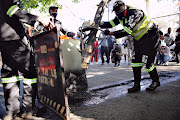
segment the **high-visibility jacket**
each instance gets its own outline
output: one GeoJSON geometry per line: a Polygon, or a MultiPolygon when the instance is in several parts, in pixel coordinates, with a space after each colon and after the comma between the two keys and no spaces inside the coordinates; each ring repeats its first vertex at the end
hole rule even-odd
{"type": "Polygon", "coordinates": [[[34,24],[34,22],[37,18],[37,16],[30,14],[25,11],[21,10],[18,5],[14,1],[16,0],[1,0],[0,3],[0,16],[1,14],[0,21],[0,41],[18,40],[22,38],[25,34],[25,32],[22,23],[26,23],[32,25],[34,24]]]}
{"type": "Polygon", "coordinates": [[[129,6],[127,6],[127,10],[124,12],[124,16],[126,16],[122,19],[118,19],[120,18],[117,16],[112,20],[108,22],[104,22],[100,27],[105,28],[111,28],[116,26],[121,23],[121,24],[124,28],[124,32],[123,30],[115,32],[114,32],[116,37],[123,37],[129,35],[129,34],[133,36],[134,39],[139,40],[149,29],[150,28],[153,26],[153,22],[146,16],[142,10],[136,9],[129,6]]]}

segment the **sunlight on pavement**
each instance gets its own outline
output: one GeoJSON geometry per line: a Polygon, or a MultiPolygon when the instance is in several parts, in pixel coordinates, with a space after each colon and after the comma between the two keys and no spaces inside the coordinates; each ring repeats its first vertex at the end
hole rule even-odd
{"type": "Polygon", "coordinates": [[[87,73],[90,75],[87,75],[87,78],[90,78],[95,76],[96,75],[103,75],[107,73],[103,72],[94,72],[96,73],[92,72],[87,73]]]}
{"type": "Polygon", "coordinates": [[[90,78],[96,76],[94,75],[88,75],[85,77],[90,78]]]}
{"type": "Polygon", "coordinates": [[[96,120],[92,118],[86,118],[79,116],[76,115],[72,113],[70,113],[70,119],[73,120],[96,120]]]}

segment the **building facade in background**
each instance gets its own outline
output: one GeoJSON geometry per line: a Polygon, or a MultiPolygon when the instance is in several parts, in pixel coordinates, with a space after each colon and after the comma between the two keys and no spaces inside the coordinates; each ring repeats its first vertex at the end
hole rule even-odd
{"type": "Polygon", "coordinates": [[[180,0],[149,0],[148,9],[149,16],[155,23],[159,25],[160,29],[165,33],[167,32],[168,27],[171,27],[172,28],[172,32],[175,34],[176,29],[179,27],[180,27],[180,8],[179,4],[180,0]]]}

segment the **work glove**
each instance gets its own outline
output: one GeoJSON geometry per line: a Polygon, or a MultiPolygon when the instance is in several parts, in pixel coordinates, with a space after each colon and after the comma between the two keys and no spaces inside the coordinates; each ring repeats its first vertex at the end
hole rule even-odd
{"type": "Polygon", "coordinates": [[[53,29],[55,26],[52,22],[51,19],[52,21],[52,17],[48,17],[44,18],[42,17],[38,17],[37,20],[39,22],[45,27],[49,30],[53,29]]]}

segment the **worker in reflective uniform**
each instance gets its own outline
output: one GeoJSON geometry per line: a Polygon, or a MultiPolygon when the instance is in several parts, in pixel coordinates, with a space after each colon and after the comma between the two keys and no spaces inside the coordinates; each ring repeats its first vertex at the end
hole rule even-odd
{"type": "Polygon", "coordinates": [[[54,19],[54,21],[53,21],[57,29],[59,29],[59,31],[60,31],[65,35],[68,37],[72,37],[75,36],[75,33],[71,32],[64,28],[63,27],[62,23],[58,20],[57,20],[56,16],[57,18],[58,11],[58,7],[56,6],[50,6],[49,11],[50,17],[51,15],[54,19]]]}
{"type": "Polygon", "coordinates": [[[22,110],[23,112],[27,112],[31,111],[32,108],[34,103],[33,102],[34,97],[33,92],[35,92],[33,88],[35,87],[36,88],[37,77],[34,65],[34,61],[31,55],[30,45],[29,44],[27,38],[25,34],[25,31],[22,23],[26,23],[33,26],[34,22],[37,21],[41,22],[42,24],[50,29],[54,26],[50,20],[51,17],[46,18],[42,18],[28,13],[20,9],[18,5],[17,4],[18,0],[1,0],[0,3],[0,16],[1,14],[0,21],[0,49],[2,57],[3,64],[3,68],[1,71],[1,77],[2,75],[1,81],[3,84],[4,90],[4,94],[6,110],[6,116],[3,120],[12,120],[14,115],[20,112],[19,92],[19,81],[17,77],[18,73],[18,71],[21,72],[24,78],[24,82],[23,80],[24,86],[23,99],[22,110]]]}
{"type": "Polygon", "coordinates": [[[112,20],[108,22],[102,22],[100,26],[102,28],[111,28],[116,26],[120,23],[124,28],[125,29],[113,32],[106,30],[105,29],[105,34],[110,35],[108,34],[113,35],[117,38],[123,37],[129,35],[131,35],[134,39],[134,48],[132,56],[132,61],[131,65],[133,69],[134,79],[134,86],[128,90],[129,94],[131,92],[136,92],[140,90],[141,73],[141,69],[144,64],[145,68],[148,73],[149,73],[151,78],[152,78],[152,84],[145,90],[154,90],[158,87],[160,86],[159,77],[156,69],[153,63],[154,63],[155,56],[156,54],[156,50],[159,44],[158,37],[159,39],[158,29],[157,29],[155,24],[146,16],[142,10],[136,9],[126,5],[123,1],[119,0],[118,0],[114,3],[113,7],[113,11],[115,11],[116,17],[112,20]]]}

